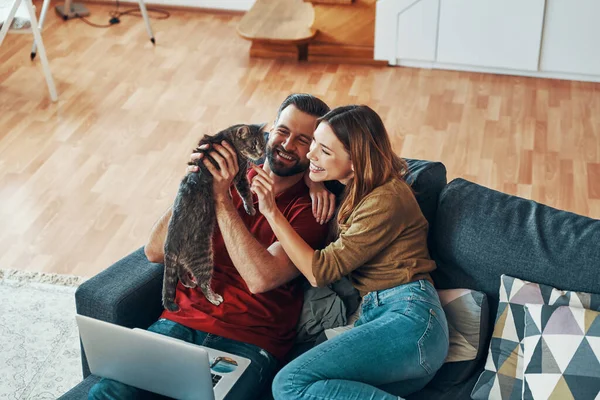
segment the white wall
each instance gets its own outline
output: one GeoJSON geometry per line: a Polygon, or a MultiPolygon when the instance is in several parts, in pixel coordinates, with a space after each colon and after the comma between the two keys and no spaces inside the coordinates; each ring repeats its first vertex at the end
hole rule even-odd
{"type": "Polygon", "coordinates": [[[240,11],[248,11],[253,5],[255,0],[146,0],[146,4],[165,5],[180,6],[200,8],[229,10],[240,11]]]}

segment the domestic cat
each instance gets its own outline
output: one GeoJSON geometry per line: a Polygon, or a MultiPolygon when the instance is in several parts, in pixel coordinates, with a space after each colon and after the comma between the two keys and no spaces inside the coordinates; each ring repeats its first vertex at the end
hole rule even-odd
{"type": "Polygon", "coordinates": [[[176,287],[179,279],[185,287],[199,287],[209,302],[217,306],[223,301],[222,297],[211,290],[211,283],[213,268],[213,255],[212,240],[216,219],[213,194],[213,177],[202,161],[207,157],[218,170],[218,164],[209,155],[213,144],[220,144],[224,139],[235,149],[238,159],[239,171],[232,182],[244,204],[244,208],[249,215],[255,215],[256,211],[253,205],[252,195],[247,177],[248,159],[257,160],[264,155],[266,144],[263,132],[264,125],[245,125],[239,124],[230,127],[212,136],[205,135],[200,141],[193,153],[205,153],[204,157],[187,164],[198,166],[198,171],[188,173],[181,181],[173,207],[164,248],[165,263],[162,299],[164,308],[175,313],[180,307],[175,303],[176,287]],[[210,144],[208,149],[199,149],[204,144],[210,144]]]}

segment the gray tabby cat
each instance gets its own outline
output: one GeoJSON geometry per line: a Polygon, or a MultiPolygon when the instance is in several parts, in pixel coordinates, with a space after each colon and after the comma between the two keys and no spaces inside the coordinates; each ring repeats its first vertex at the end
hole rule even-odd
{"type": "MultiPolygon", "coordinates": [[[[223,301],[222,297],[211,290],[211,282],[213,267],[213,257],[212,238],[216,220],[213,195],[213,177],[200,159],[188,164],[198,166],[198,171],[189,173],[182,179],[173,207],[164,248],[165,262],[162,301],[165,309],[176,313],[180,307],[175,303],[176,287],[179,279],[188,288],[199,286],[208,301],[217,306],[223,301]]],[[[212,149],[200,149],[200,145],[220,143],[225,140],[236,150],[238,161],[239,171],[233,181],[236,189],[243,201],[246,212],[250,215],[255,215],[252,196],[247,178],[248,159],[257,160],[263,156],[266,144],[263,132],[264,125],[235,125],[224,130],[213,136],[204,135],[193,153],[205,153],[214,166],[219,168],[217,163],[207,155],[212,149]]]]}

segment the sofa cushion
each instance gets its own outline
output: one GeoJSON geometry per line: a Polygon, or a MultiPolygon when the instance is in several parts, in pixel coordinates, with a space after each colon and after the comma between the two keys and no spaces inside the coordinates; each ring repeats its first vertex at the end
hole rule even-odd
{"type": "Polygon", "coordinates": [[[600,391],[600,313],[575,307],[536,305],[530,304],[526,306],[525,318],[524,359],[523,400],[553,398],[596,399],[600,391]]]}
{"type": "MultiPolygon", "coordinates": [[[[455,288],[469,288],[484,292],[487,296],[491,315],[496,315],[501,274],[505,274],[526,280],[574,291],[600,293],[600,221],[556,209],[514,196],[507,195],[461,179],[455,179],[444,188],[440,195],[436,217],[432,227],[430,247],[438,268],[431,274],[438,289],[455,288]]],[[[490,326],[495,321],[490,318],[490,326]]]]}
{"type": "Polygon", "coordinates": [[[554,305],[568,305],[581,308],[600,310],[600,295],[580,292],[562,291],[546,285],[529,282],[502,274],[500,293],[500,300],[495,325],[485,368],[473,390],[472,399],[501,399],[506,400],[521,399],[522,393],[523,365],[523,340],[525,333],[525,304],[554,305]]]}
{"type": "Polygon", "coordinates": [[[449,352],[444,364],[434,377],[430,385],[443,390],[466,381],[475,371],[480,361],[487,353],[487,345],[489,313],[486,294],[468,289],[448,289],[446,290],[438,290],[439,297],[448,321],[450,341],[449,352]]]}

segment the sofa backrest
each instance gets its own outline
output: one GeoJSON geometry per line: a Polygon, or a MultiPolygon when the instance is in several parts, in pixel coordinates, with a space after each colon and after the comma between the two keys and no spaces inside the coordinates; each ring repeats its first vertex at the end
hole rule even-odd
{"type": "Polygon", "coordinates": [[[413,159],[405,159],[408,165],[409,172],[406,179],[411,186],[421,209],[430,226],[434,223],[438,206],[438,200],[441,192],[447,183],[447,172],[445,166],[440,162],[435,162],[413,159]]]}
{"type": "Polygon", "coordinates": [[[432,275],[438,288],[470,288],[485,292],[489,299],[491,322],[493,326],[498,304],[498,295],[501,275],[505,274],[525,280],[546,284],[559,289],[595,293],[600,293],[600,221],[550,207],[514,196],[507,195],[461,179],[455,179],[446,186],[440,194],[435,222],[431,227],[430,248],[439,268],[432,275]]]}

